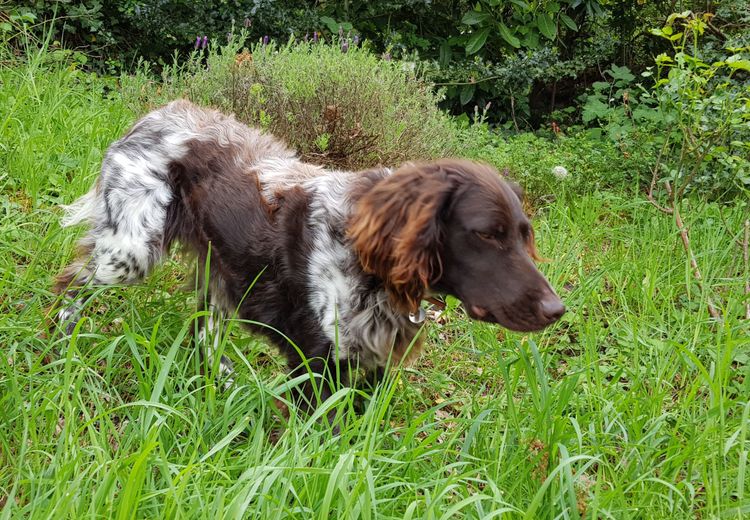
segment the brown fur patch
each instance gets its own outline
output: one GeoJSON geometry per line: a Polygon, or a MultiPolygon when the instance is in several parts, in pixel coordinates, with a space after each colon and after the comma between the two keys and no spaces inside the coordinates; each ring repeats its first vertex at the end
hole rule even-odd
{"type": "Polygon", "coordinates": [[[454,184],[445,171],[444,161],[427,165],[406,165],[378,183],[361,198],[356,207],[347,232],[365,271],[377,275],[384,281],[386,289],[394,305],[406,312],[416,311],[430,282],[441,274],[441,268],[437,252],[440,239],[439,212],[452,191],[454,184]]]}

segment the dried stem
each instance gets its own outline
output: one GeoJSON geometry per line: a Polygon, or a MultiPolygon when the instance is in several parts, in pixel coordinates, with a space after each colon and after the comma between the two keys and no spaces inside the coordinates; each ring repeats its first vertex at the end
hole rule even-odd
{"type": "MultiPolygon", "coordinates": [[[[672,201],[672,208],[676,224],[679,230],[683,245],[693,270],[693,275],[702,291],[703,290],[702,279],[703,279],[697,262],[690,246],[688,231],[681,217],[678,205],[673,197],[673,192],[670,182],[666,180],[665,186],[669,196],[672,201]]],[[[720,316],[710,297],[707,295],[707,303],[708,311],[712,318],[719,320],[720,316]]]]}
{"type": "Polygon", "coordinates": [[[512,121],[513,121],[516,132],[519,132],[519,126],[516,119],[515,110],[515,101],[513,93],[511,91],[511,98],[510,96],[511,106],[511,111],[512,121]]]}

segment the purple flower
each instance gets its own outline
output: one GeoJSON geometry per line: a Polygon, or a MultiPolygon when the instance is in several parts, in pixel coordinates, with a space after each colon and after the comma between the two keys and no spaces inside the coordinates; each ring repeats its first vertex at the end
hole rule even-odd
{"type": "Polygon", "coordinates": [[[359,35],[355,35],[353,39],[353,43],[355,47],[359,45],[360,39],[359,35]]]}
{"type": "Polygon", "coordinates": [[[314,43],[318,43],[319,40],[318,33],[316,30],[313,34],[313,41],[314,43]]]}
{"type": "Polygon", "coordinates": [[[243,24],[245,28],[250,28],[252,24],[252,20],[250,18],[246,17],[244,20],[243,24]]]}
{"type": "Polygon", "coordinates": [[[263,45],[268,45],[270,39],[268,35],[265,35],[263,38],[263,45]]]}
{"type": "Polygon", "coordinates": [[[386,52],[382,55],[382,59],[385,61],[391,61],[392,57],[390,53],[391,52],[386,52]]]}
{"type": "Polygon", "coordinates": [[[201,37],[199,36],[196,38],[195,47],[196,50],[199,49],[201,42],[201,37]]]}
{"type": "Polygon", "coordinates": [[[204,35],[202,41],[202,43],[201,48],[204,49],[207,47],[208,43],[208,36],[204,35]]]}
{"type": "Polygon", "coordinates": [[[341,43],[341,50],[344,54],[345,53],[347,52],[349,48],[349,44],[348,40],[343,40],[341,43]]]}

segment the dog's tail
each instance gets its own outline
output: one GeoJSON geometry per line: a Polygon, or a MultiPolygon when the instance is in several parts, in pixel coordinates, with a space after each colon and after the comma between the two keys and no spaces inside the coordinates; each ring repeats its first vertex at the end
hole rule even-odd
{"type": "Polygon", "coordinates": [[[96,213],[97,203],[96,185],[85,194],[69,205],[61,205],[65,213],[61,220],[61,227],[68,227],[87,222],[92,222],[96,213]]]}

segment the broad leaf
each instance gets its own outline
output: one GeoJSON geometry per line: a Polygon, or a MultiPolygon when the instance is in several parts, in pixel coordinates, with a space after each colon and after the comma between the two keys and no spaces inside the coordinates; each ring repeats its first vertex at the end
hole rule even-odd
{"type": "Polygon", "coordinates": [[[452,50],[449,42],[446,40],[441,43],[439,50],[439,63],[441,67],[446,67],[450,63],[452,56],[452,50]]]}
{"type": "Polygon", "coordinates": [[[320,21],[324,23],[332,34],[338,31],[339,24],[332,18],[330,17],[324,16],[320,18],[320,21]]]}
{"type": "Polygon", "coordinates": [[[574,20],[569,16],[561,12],[560,16],[560,20],[570,29],[574,31],[578,31],[578,27],[574,20]]]}
{"type": "Polygon", "coordinates": [[[551,40],[555,40],[557,33],[557,27],[550,15],[547,13],[541,13],[537,16],[536,23],[537,21],[537,26],[542,34],[546,37],[551,40]]]}
{"type": "Polygon", "coordinates": [[[512,46],[516,48],[520,48],[521,46],[520,40],[515,36],[512,33],[508,27],[504,24],[500,23],[498,27],[501,37],[512,46]]]}
{"type": "Polygon", "coordinates": [[[528,3],[522,0],[510,0],[510,2],[517,6],[524,11],[529,11],[530,7],[528,3]]]}
{"type": "Polygon", "coordinates": [[[480,24],[490,19],[490,15],[488,13],[476,11],[469,11],[462,17],[461,23],[468,25],[475,25],[480,24]]]}
{"type": "Polygon", "coordinates": [[[610,107],[604,103],[597,96],[589,96],[586,101],[582,109],[582,120],[584,123],[588,123],[596,119],[602,119],[606,116],[610,109],[610,107]]]}
{"type": "Polygon", "coordinates": [[[467,56],[475,53],[482,49],[488,37],[490,32],[490,28],[488,27],[478,31],[472,35],[466,45],[465,49],[467,56]]]}
{"type": "Polygon", "coordinates": [[[472,99],[476,89],[476,83],[472,83],[463,86],[460,92],[460,99],[461,105],[465,105],[472,99]]]}
{"type": "Polygon", "coordinates": [[[726,63],[730,68],[735,69],[740,69],[750,71],[750,60],[742,59],[742,55],[734,54],[726,59],[726,63]]]}
{"type": "Polygon", "coordinates": [[[607,72],[611,75],[614,80],[622,80],[628,83],[634,80],[635,77],[627,66],[622,66],[612,65],[611,69],[607,72]]]}
{"type": "Polygon", "coordinates": [[[523,39],[524,46],[530,49],[535,49],[539,48],[540,44],[539,34],[537,30],[534,28],[527,33],[523,39]]]}

